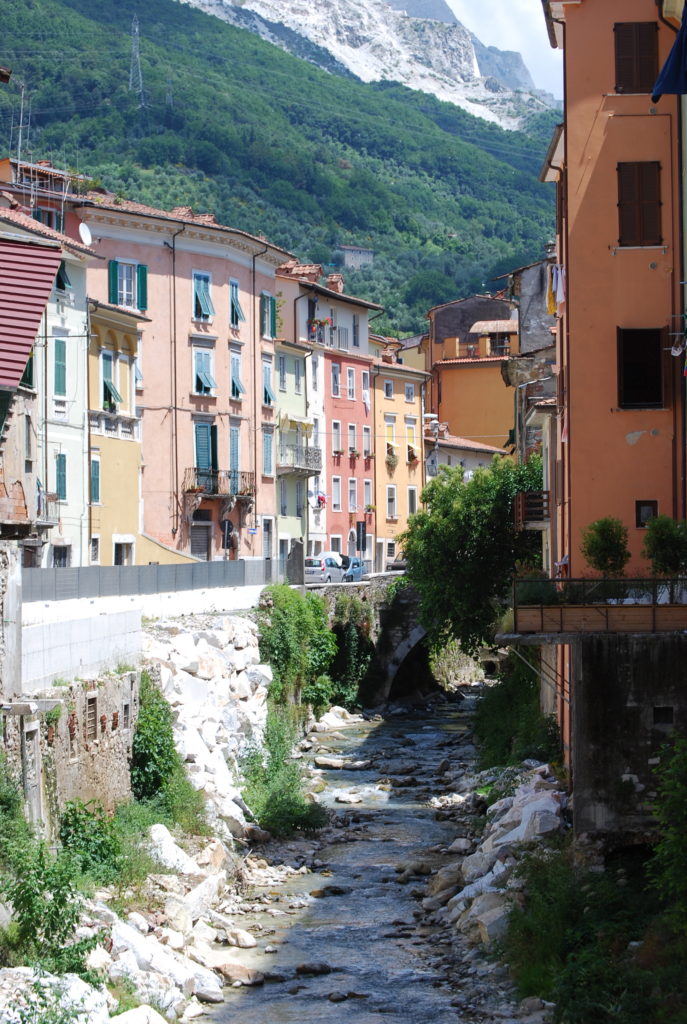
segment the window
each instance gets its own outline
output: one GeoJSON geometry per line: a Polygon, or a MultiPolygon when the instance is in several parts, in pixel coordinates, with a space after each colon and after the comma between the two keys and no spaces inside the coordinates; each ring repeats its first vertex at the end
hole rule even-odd
{"type": "Polygon", "coordinates": [[[54,338],[54,395],[66,396],[66,339],[54,338]]]}
{"type": "Polygon", "coordinates": [[[70,564],[71,545],[57,545],[53,547],[52,558],[52,567],[59,568],[67,568],[70,564]]]}
{"type": "Polygon", "coordinates": [[[108,265],[108,283],[109,303],[142,311],[147,310],[147,266],[133,262],[123,262],[111,260],[108,265]]]}
{"type": "Polygon", "coordinates": [[[316,353],[313,353],[311,357],[312,385],[312,389],[314,392],[318,391],[318,378],[319,358],[316,353]]]}
{"type": "Polygon", "coordinates": [[[231,477],[232,494],[237,492],[239,483],[238,474],[240,466],[240,425],[235,423],[231,423],[229,433],[229,466],[231,477]]]}
{"type": "Polygon", "coordinates": [[[34,354],[32,350],[27,360],[22,377],[20,381],[20,385],[29,388],[33,388],[34,384],[34,354]]]}
{"type": "Polygon", "coordinates": [[[369,371],[362,371],[361,376],[361,382],[362,398],[366,411],[369,412],[370,406],[370,375],[369,371]]]}
{"type": "Polygon", "coordinates": [[[340,397],[340,373],[341,369],[340,364],[333,363],[331,367],[332,395],[334,397],[340,397]]]}
{"type": "Polygon", "coordinates": [[[651,93],[658,74],[658,26],[656,22],[631,22],[614,24],[615,46],[615,92],[620,93],[651,93]]]}
{"type": "Polygon", "coordinates": [[[618,179],[619,241],[620,246],[645,246],[660,245],[662,240],[661,229],[660,164],[656,161],[619,163],[617,167],[618,179]]]}
{"type": "Polygon", "coordinates": [[[352,323],[352,345],[357,348],[360,347],[360,339],[359,318],[359,314],[353,314],[352,323]]]}
{"type": "Polygon", "coordinates": [[[363,436],[363,456],[368,457],[372,453],[371,432],[371,428],[368,426],[363,426],[362,430],[363,436]]]}
{"type": "Polygon", "coordinates": [[[357,512],[357,482],[356,478],[349,478],[348,485],[348,508],[349,512],[357,512]]]}
{"type": "Polygon", "coordinates": [[[212,350],[203,348],[194,348],[193,352],[194,364],[194,393],[200,395],[209,395],[217,386],[213,376],[213,354],[212,350]]]}
{"type": "Polygon", "coordinates": [[[383,380],[384,398],[394,398],[394,385],[392,380],[383,380]]]}
{"type": "Polygon", "coordinates": [[[241,359],[240,350],[236,350],[232,349],[230,354],[231,362],[231,396],[233,400],[240,400],[241,396],[245,394],[245,390],[241,380],[241,359]]]}
{"type": "Polygon", "coordinates": [[[56,289],[63,292],[72,288],[72,286],[66,267],[65,261],[62,260],[58,269],[55,282],[56,289]]]}
{"type": "Polygon", "coordinates": [[[332,421],[332,448],[333,454],[341,454],[342,450],[341,445],[341,425],[340,421],[332,421]]]}
{"type": "Polygon", "coordinates": [[[56,456],[56,484],[55,489],[57,496],[57,500],[62,501],[67,501],[67,481],[66,477],[67,463],[67,458],[65,453],[58,453],[56,456]]]}
{"type": "Polygon", "coordinates": [[[396,545],[394,541],[389,541],[387,544],[387,557],[392,559],[395,558],[396,550],[396,545]]]}
{"type": "Polygon", "coordinates": [[[97,739],[97,696],[88,696],[86,702],[86,710],[85,731],[87,740],[97,739]]]}
{"type": "Polygon", "coordinates": [[[24,416],[24,436],[25,458],[25,473],[31,473],[33,460],[33,425],[31,415],[27,412],[24,416]]]}
{"type": "Polygon", "coordinates": [[[663,403],[663,356],[662,352],[663,332],[657,329],[618,329],[618,361],[619,395],[618,403],[621,408],[660,408],[663,403]]]}
{"type": "Polygon", "coordinates": [[[279,481],[280,503],[280,513],[283,517],[287,515],[288,505],[288,497],[287,482],[284,478],[279,481]]]}
{"type": "Polygon", "coordinates": [[[271,430],[263,429],[263,475],[268,476],[273,476],[273,434],[271,430]]]}
{"type": "Polygon", "coordinates": [[[405,401],[410,403],[414,402],[415,398],[415,385],[412,383],[405,383],[405,401]]]}
{"type": "Polygon", "coordinates": [[[209,321],[215,314],[214,306],[212,302],[210,293],[211,279],[209,273],[193,272],[193,319],[197,321],[209,321]]]}
{"type": "Polygon", "coordinates": [[[63,213],[59,210],[48,208],[35,207],[32,211],[32,218],[59,232],[64,232],[64,218],[63,213]]]}
{"type": "Polygon", "coordinates": [[[372,505],[372,481],[368,479],[365,479],[363,484],[364,502],[364,506],[366,510],[370,510],[372,505]]]}
{"type": "Polygon", "coordinates": [[[104,350],[101,355],[103,392],[102,399],[103,409],[110,412],[116,412],[117,403],[122,403],[122,397],[114,382],[114,353],[104,350]]]}
{"type": "Polygon", "coordinates": [[[336,476],[332,477],[332,510],[341,512],[341,478],[336,476]]]}
{"type": "Polygon", "coordinates": [[[99,564],[100,560],[100,540],[99,536],[92,536],[90,542],[90,560],[91,564],[99,564]]]}
{"type": "Polygon", "coordinates": [[[272,361],[270,357],[264,357],[262,365],[263,369],[263,405],[270,406],[276,404],[276,400],[274,392],[272,388],[272,361]]]}
{"type": "Polygon", "coordinates": [[[408,488],[408,513],[409,515],[413,514],[417,512],[417,488],[413,486],[408,488]]]}
{"type": "Polygon", "coordinates": [[[349,453],[357,452],[357,433],[355,424],[348,424],[348,445],[349,453]]]}
{"type": "Polygon", "coordinates": [[[141,342],[140,335],[139,335],[136,353],[134,361],[134,368],[135,386],[136,390],[141,390],[143,387],[142,360],[141,342]]]}
{"type": "Polygon", "coordinates": [[[239,298],[239,285],[238,281],[232,279],[229,283],[230,287],[230,326],[235,329],[239,328],[240,323],[245,321],[246,319],[241,306],[239,298]]]}
{"type": "Polygon", "coordinates": [[[387,493],[387,519],[393,519],[397,518],[396,499],[396,485],[387,485],[386,491],[387,493]]]}
{"type": "Polygon", "coordinates": [[[304,498],[305,494],[304,488],[304,484],[302,480],[298,480],[296,483],[296,515],[298,518],[302,518],[304,514],[305,502],[304,498]]]}
{"type": "Polygon", "coordinates": [[[417,458],[415,426],[414,422],[406,422],[407,455],[408,462],[414,462],[417,458]]]}
{"type": "Polygon", "coordinates": [[[318,417],[313,417],[313,447],[318,448],[320,447],[320,423],[318,417]]]}
{"type": "Polygon", "coordinates": [[[91,460],[90,468],[91,466],[91,504],[100,504],[101,499],[100,482],[100,457],[94,457],[91,460]]]}
{"type": "Polygon", "coordinates": [[[333,534],[330,538],[330,547],[331,551],[336,552],[341,552],[341,537],[333,534]]]}
{"type": "Polygon", "coordinates": [[[658,502],[655,500],[639,500],[635,502],[635,515],[637,528],[646,528],[648,521],[658,515],[658,502]]]}
{"type": "Polygon", "coordinates": [[[261,335],[262,337],[274,339],[277,334],[276,305],[276,301],[274,297],[268,293],[263,292],[260,297],[260,315],[261,335]]]}
{"type": "Polygon", "coordinates": [[[347,368],[347,397],[351,400],[355,400],[355,368],[347,368]]]}
{"type": "Polygon", "coordinates": [[[278,367],[279,389],[281,391],[286,391],[286,357],[283,355],[278,355],[278,367]]]}
{"type": "Polygon", "coordinates": [[[300,395],[302,392],[302,364],[300,359],[296,358],[294,361],[295,389],[295,393],[300,395]]]}
{"type": "Polygon", "coordinates": [[[395,416],[385,416],[385,433],[387,449],[387,454],[390,455],[395,454],[396,443],[395,432],[395,416]]]}

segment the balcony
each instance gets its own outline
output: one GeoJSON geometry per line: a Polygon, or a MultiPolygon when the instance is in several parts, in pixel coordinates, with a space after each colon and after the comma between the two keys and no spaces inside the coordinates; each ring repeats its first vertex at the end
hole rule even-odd
{"type": "Polygon", "coordinates": [[[255,473],[236,470],[215,470],[193,467],[185,470],[183,484],[183,493],[201,493],[209,497],[222,496],[233,496],[237,498],[253,498],[255,494],[255,473]]]}
{"type": "Polygon", "coordinates": [[[516,580],[513,601],[513,633],[521,637],[536,636],[543,642],[567,642],[584,634],[654,633],[687,630],[687,586],[685,580],[676,579],[640,578],[588,578],[553,580],[542,578],[516,580]]]}
{"type": "Polygon", "coordinates": [[[37,524],[44,527],[57,525],[60,518],[57,492],[45,492],[41,491],[38,496],[37,509],[37,524]]]}
{"type": "Polygon", "coordinates": [[[281,474],[293,474],[306,477],[319,474],[322,469],[322,453],[321,448],[301,445],[285,445],[277,447],[277,471],[281,474]]]}
{"type": "Polygon", "coordinates": [[[550,491],[540,491],[518,492],[515,497],[515,530],[545,530],[550,522],[550,491]]]}

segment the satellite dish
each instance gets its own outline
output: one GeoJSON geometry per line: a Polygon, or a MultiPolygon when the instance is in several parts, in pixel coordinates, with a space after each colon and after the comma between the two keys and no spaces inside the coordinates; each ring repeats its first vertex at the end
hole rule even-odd
{"type": "Polygon", "coordinates": [[[78,230],[81,239],[84,244],[88,246],[92,243],[92,234],[90,229],[88,225],[84,222],[80,222],[78,230]]]}

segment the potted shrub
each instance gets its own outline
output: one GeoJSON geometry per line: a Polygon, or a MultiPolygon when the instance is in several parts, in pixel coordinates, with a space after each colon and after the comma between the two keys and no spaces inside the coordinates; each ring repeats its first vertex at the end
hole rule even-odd
{"type": "Polygon", "coordinates": [[[608,577],[621,576],[631,554],[628,547],[628,530],[621,520],[613,517],[604,517],[589,524],[582,532],[581,552],[591,568],[608,577]]]}
{"type": "Polygon", "coordinates": [[[398,456],[392,451],[387,453],[386,458],[386,463],[387,467],[391,472],[395,469],[398,463],[398,456]]]}

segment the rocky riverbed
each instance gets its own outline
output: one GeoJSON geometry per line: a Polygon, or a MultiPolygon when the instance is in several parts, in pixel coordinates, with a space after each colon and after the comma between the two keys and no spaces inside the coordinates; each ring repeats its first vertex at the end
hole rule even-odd
{"type": "MultiPolygon", "coordinates": [[[[220,836],[181,849],[162,826],[154,826],[149,841],[161,867],[138,896],[138,909],[122,916],[112,910],[112,892],[102,891],[88,905],[81,932],[100,938],[90,962],[114,985],[127,983],[145,1005],[115,1018],[122,1024],[158,1024],[166,1018],[259,1024],[373,1024],[413,1024],[430,1019],[438,1024],[544,1024],[550,1010],[538,1000],[517,1001],[505,968],[489,953],[504,931],[509,898],[516,897],[519,884],[512,871],[527,847],[564,827],[565,796],[546,765],[529,763],[503,773],[477,772],[470,725],[477,687],[422,708],[390,708],[364,719],[333,708],[301,742],[295,756],[302,761],[312,796],[329,810],[329,824],[316,835],[278,842],[251,825],[237,786],[235,759],[261,728],[269,670],[258,664],[256,629],[247,620],[193,623],[190,631],[173,624],[157,625],[149,647],[166,694],[177,710],[176,737],[195,783],[208,797],[220,836]],[[487,809],[485,795],[494,786],[499,799],[487,809]]],[[[104,1024],[116,1006],[108,993],[69,978],[63,1000],[77,1007],[79,1024],[104,1024]]],[[[17,992],[25,992],[29,975],[23,969],[0,972],[0,1021],[16,1022],[17,992]]]]}

